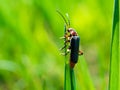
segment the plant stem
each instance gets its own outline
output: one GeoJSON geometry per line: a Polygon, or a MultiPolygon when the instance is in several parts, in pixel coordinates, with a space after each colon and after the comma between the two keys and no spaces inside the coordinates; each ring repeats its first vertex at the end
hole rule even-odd
{"type": "Polygon", "coordinates": [[[72,68],[70,68],[70,73],[71,85],[71,90],[76,90],[76,85],[75,80],[74,69],[72,68]]]}

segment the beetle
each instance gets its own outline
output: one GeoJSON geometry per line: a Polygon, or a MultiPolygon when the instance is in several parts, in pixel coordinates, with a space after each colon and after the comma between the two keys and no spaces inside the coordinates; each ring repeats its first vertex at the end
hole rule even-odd
{"type": "Polygon", "coordinates": [[[68,17],[68,23],[67,21],[63,15],[62,16],[62,12],[61,14],[57,9],[57,11],[63,19],[66,25],[65,26],[65,34],[62,38],[61,36],[61,39],[65,39],[64,44],[64,46],[59,50],[62,50],[67,47],[68,44],[67,52],[64,53],[64,55],[67,55],[70,51],[70,68],[74,68],[75,65],[78,61],[78,55],[83,55],[83,52],[80,50],[79,49],[80,38],[77,33],[74,29],[70,27],[70,21],[68,17]]]}

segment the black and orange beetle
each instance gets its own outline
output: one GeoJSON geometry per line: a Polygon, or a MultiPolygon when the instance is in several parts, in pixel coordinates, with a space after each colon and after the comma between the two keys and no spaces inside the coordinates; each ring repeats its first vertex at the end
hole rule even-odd
{"type": "Polygon", "coordinates": [[[66,25],[65,26],[65,35],[62,37],[61,38],[65,39],[65,41],[64,46],[59,50],[62,50],[67,47],[68,44],[67,52],[64,53],[64,55],[67,55],[70,51],[70,67],[73,68],[74,68],[75,65],[78,61],[78,57],[79,55],[83,55],[83,52],[79,50],[80,37],[78,35],[76,31],[72,28],[70,28],[70,21],[68,17],[68,23],[67,21],[63,15],[58,11],[57,11],[64,20],[66,25]]]}

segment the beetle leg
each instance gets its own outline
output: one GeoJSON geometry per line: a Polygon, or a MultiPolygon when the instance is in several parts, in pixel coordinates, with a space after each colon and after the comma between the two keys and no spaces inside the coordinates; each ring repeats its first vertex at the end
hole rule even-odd
{"type": "Polygon", "coordinates": [[[66,40],[65,42],[64,40],[64,44],[70,42],[70,40],[66,40]]]}
{"type": "Polygon", "coordinates": [[[67,52],[64,54],[67,55],[70,51],[70,49],[67,49],[67,52]]]}
{"type": "Polygon", "coordinates": [[[60,37],[60,39],[65,39],[64,35],[63,37],[60,37]]]}
{"type": "Polygon", "coordinates": [[[79,55],[83,55],[83,53],[80,49],[79,51],[79,55]]]}
{"type": "Polygon", "coordinates": [[[70,40],[66,40],[65,42],[64,40],[64,46],[61,48],[59,49],[62,50],[67,46],[66,43],[70,42],[70,40]]]}
{"type": "Polygon", "coordinates": [[[69,50],[68,48],[66,53],[61,53],[61,55],[66,55],[70,52],[70,48],[69,50]]]}
{"type": "Polygon", "coordinates": [[[65,34],[62,38],[61,36],[60,39],[64,39],[69,37],[69,36],[66,32],[65,34]]]}
{"type": "Polygon", "coordinates": [[[62,50],[68,45],[64,45],[63,47],[58,50],[62,50]]]}
{"type": "Polygon", "coordinates": [[[65,53],[60,53],[60,55],[65,55],[65,53]]]}

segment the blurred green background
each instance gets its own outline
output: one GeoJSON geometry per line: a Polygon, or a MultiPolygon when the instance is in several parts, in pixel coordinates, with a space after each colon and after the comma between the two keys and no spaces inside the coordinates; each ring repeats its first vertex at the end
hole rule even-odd
{"type": "Polygon", "coordinates": [[[75,68],[75,72],[77,84],[77,90],[107,90],[108,86],[109,72],[110,45],[111,37],[111,33],[113,10],[113,0],[0,0],[0,90],[63,90],[64,84],[64,57],[60,55],[59,48],[63,46],[63,41],[58,38],[64,35],[64,22],[62,18],[58,14],[55,10],[58,10],[64,14],[68,13],[70,17],[71,25],[78,33],[81,39],[80,47],[84,54],[84,61],[86,62],[86,66],[88,70],[89,75],[92,82],[89,82],[84,74],[81,78],[82,71],[81,73],[82,68],[84,73],[84,67],[81,67],[80,62],[81,64],[81,56],[75,68]],[[88,84],[91,84],[92,88],[87,87],[88,84]]]}

